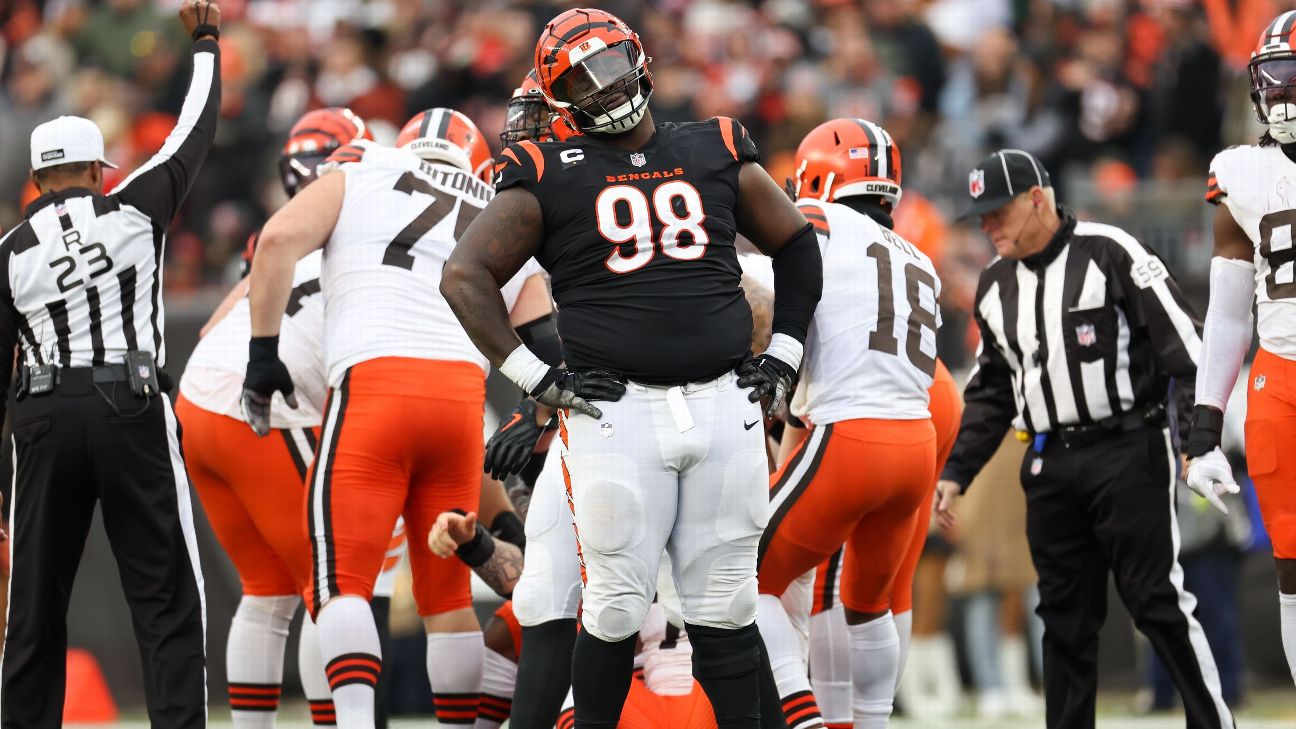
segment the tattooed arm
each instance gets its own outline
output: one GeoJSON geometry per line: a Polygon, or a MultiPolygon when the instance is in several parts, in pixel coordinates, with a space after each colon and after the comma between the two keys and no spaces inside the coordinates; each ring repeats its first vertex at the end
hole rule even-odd
{"type": "MultiPolygon", "coordinates": [[[[512,592],[522,573],[524,561],[523,552],[514,544],[496,539],[494,552],[486,562],[473,568],[474,572],[501,597],[511,600],[512,592]]],[[[486,538],[490,538],[488,533],[486,538]]]]}
{"type": "Polygon", "coordinates": [[[523,561],[523,552],[518,546],[500,539],[495,539],[477,520],[477,514],[470,512],[465,514],[457,511],[448,511],[440,514],[429,533],[428,544],[430,551],[444,559],[456,556],[475,571],[483,581],[502,597],[509,598],[522,573],[523,561]]]}
{"type": "Polygon", "coordinates": [[[521,188],[509,188],[499,193],[477,217],[459,239],[442,272],[440,291],[475,345],[497,368],[522,343],[513,328],[500,289],[538,251],[543,235],[543,221],[539,202],[533,194],[521,188]]]}

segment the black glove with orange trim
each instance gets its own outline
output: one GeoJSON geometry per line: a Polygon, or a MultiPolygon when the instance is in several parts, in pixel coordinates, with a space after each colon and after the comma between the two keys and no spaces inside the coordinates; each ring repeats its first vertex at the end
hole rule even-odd
{"type": "Polygon", "coordinates": [[[536,422],[536,402],[529,398],[524,398],[507,419],[503,421],[487,442],[484,464],[484,471],[491,474],[492,478],[502,481],[511,475],[519,472],[526,466],[543,432],[543,427],[536,422]]]}

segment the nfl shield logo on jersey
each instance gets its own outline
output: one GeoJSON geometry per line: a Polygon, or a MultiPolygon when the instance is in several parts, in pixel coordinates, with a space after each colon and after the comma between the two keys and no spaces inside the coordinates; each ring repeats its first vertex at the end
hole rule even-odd
{"type": "Polygon", "coordinates": [[[1043,464],[1042,458],[1036,457],[1031,461],[1030,471],[1032,475],[1037,476],[1041,473],[1043,464]]]}
{"type": "Polygon", "coordinates": [[[1096,330],[1094,325],[1085,323],[1076,327],[1076,333],[1077,341],[1080,346],[1089,347],[1096,343],[1096,330]]]}
{"type": "Polygon", "coordinates": [[[984,170],[978,168],[969,173],[969,193],[974,198],[979,198],[985,191],[985,174],[984,170]]]}
{"type": "Polygon", "coordinates": [[[646,163],[646,157],[643,153],[635,152],[630,155],[630,161],[633,166],[638,167],[643,167],[646,163]]]}
{"type": "Polygon", "coordinates": [[[1265,386],[1266,382],[1266,375],[1259,375],[1254,378],[1254,390],[1258,392],[1262,390],[1265,386]]]}

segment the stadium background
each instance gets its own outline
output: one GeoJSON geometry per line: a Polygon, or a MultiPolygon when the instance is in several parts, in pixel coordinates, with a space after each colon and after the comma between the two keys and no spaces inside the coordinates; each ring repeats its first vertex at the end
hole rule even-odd
{"type": "MultiPolygon", "coordinates": [[[[883,123],[903,149],[905,190],[897,227],[934,256],[944,282],[941,352],[954,369],[966,369],[974,342],[966,316],[978,273],[991,252],[975,226],[953,224],[974,161],[1002,145],[1035,153],[1052,171],[1062,199],[1086,216],[1125,227],[1161,253],[1204,313],[1210,210],[1202,201],[1209,159],[1226,145],[1252,141],[1260,132],[1247,97],[1246,60],[1260,30],[1276,13],[1296,6],[1288,0],[656,0],[589,3],[615,12],[640,31],[652,59],[654,116],[659,122],[733,115],[752,131],[776,180],[788,175],[795,146],[806,132],[828,117],[857,116],[883,123]]],[[[202,322],[236,277],[238,254],[247,238],[284,199],[274,166],[287,129],[304,110],[324,105],[349,105],[388,142],[409,115],[432,106],[452,106],[473,118],[497,147],[504,103],[530,64],[534,41],[544,22],[573,3],[532,0],[453,2],[449,0],[222,0],[224,98],[216,145],[173,231],[165,260],[170,370],[178,375],[202,322]]],[[[108,171],[108,186],[149,157],[170,130],[187,80],[187,43],[174,14],[179,0],[0,0],[0,230],[11,227],[35,192],[27,181],[29,135],[36,124],[63,113],[84,115],[98,122],[119,172],[108,171]]],[[[119,702],[139,704],[138,665],[110,552],[99,531],[89,544],[70,615],[72,642],[97,653],[119,702]]],[[[1288,680],[1277,636],[1272,569],[1260,534],[1244,562],[1243,626],[1251,685],[1281,685],[1288,680]]],[[[202,546],[208,586],[213,705],[223,704],[223,635],[238,594],[237,580],[204,524],[202,546]]],[[[1128,621],[1115,601],[1103,647],[1105,687],[1133,686],[1137,662],[1128,621]]],[[[502,385],[491,392],[504,408],[513,395],[502,385]]]]}

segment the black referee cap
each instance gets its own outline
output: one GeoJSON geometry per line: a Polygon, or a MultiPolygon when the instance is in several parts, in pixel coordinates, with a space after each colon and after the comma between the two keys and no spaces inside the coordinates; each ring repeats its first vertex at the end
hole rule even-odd
{"type": "Polygon", "coordinates": [[[1001,149],[985,158],[968,174],[968,190],[972,203],[958,216],[960,220],[994,211],[1010,202],[1012,198],[1034,186],[1051,187],[1050,177],[1046,169],[1033,155],[1019,149],[1001,149]]]}

